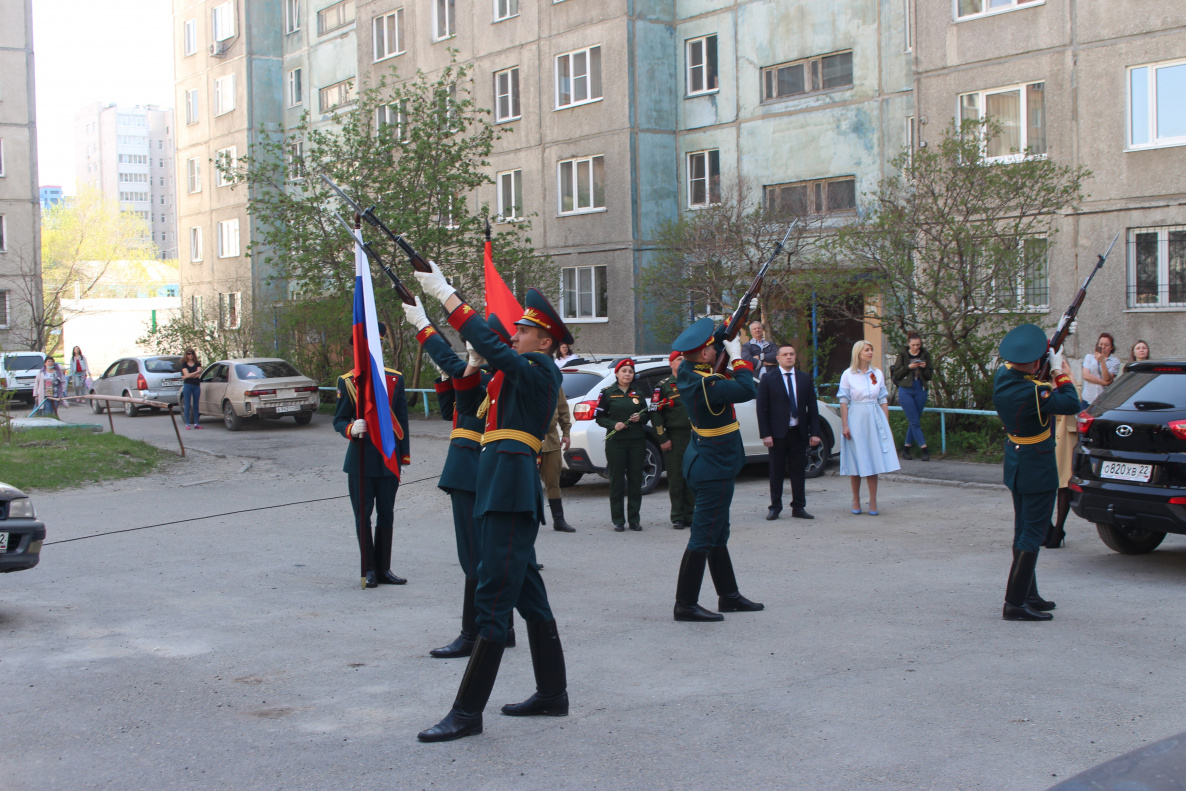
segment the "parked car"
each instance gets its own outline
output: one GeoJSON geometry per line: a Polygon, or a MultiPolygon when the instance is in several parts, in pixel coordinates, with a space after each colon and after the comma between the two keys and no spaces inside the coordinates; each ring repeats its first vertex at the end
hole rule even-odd
{"type": "MultiPolygon", "coordinates": [[[[180,373],[181,357],[153,355],[122,358],[111,364],[99,378],[95,379],[89,393],[96,395],[108,395],[144,398],[168,404],[179,404],[182,381],[180,373]]],[[[136,417],[144,407],[128,402],[121,402],[124,413],[129,417],[136,417]]],[[[108,403],[91,399],[91,408],[95,414],[103,414],[107,409],[108,403]]],[[[150,412],[159,412],[158,408],[150,407],[150,412]]],[[[121,406],[120,402],[115,402],[115,408],[121,406]]]]}
{"type": "Polygon", "coordinates": [[[200,379],[199,414],[222,417],[226,428],[231,431],[241,430],[245,420],[263,418],[273,420],[292,415],[298,425],[308,425],[319,405],[318,383],[302,374],[285,360],[277,358],[245,358],[218,361],[207,365],[200,379]]]}
{"type": "MultiPolygon", "coordinates": [[[[571,446],[565,453],[566,468],[561,475],[561,486],[572,486],[588,472],[606,477],[605,430],[594,421],[594,412],[601,390],[615,381],[611,359],[602,362],[568,366],[562,369],[564,391],[572,412],[571,446]]],[[[813,478],[822,475],[841,430],[839,417],[829,406],[818,401],[822,444],[810,450],[806,475],[813,478]]],[[[759,436],[756,412],[756,400],[735,405],[748,463],[767,462],[768,453],[759,436]]],[[[659,381],[671,374],[667,356],[633,356],[636,363],[636,388],[650,397],[659,381]]],[[[644,464],[643,493],[654,491],[664,470],[662,453],[652,427],[648,423],[645,427],[647,442],[644,464]]]]}
{"type": "Polygon", "coordinates": [[[33,568],[39,561],[42,544],[46,536],[46,529],[43,523],[37,520],[35,510],[30,499],[20,490],[0,481],[0,574],[33,568]]]}
{"type": "Polygon", "coordinates": [[[14,397],[26,401],[31,406],[34,402],[33,390],[37,373],[44,367],[45,353],[31,351],[0,352],[0,387],[14,397]]]}
{"type": "Polygon", "coordinates": [[[1167,533],[1186,534],[1186,361],[1148,361],[1128,364],[1122,374],[1078,418],[1080,440],[1074,458],[1071,507],[1076,515],[1095,524],[1101,539],[1109,548],[1124,554],[1148,553],[1161,544],[1167,533]]]}

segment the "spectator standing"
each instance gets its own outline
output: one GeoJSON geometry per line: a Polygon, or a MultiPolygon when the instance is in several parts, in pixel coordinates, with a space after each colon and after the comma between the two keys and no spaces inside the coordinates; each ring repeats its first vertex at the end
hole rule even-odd
{"type": "Polygon", "coordinates": [[[1099,335],[1095,351],[1084,358],[1082,366],[1083,389],[1081,397],[1084,408],[1092,403],[1115,378],[1119,374],[1121,366],[1120,360],[1113,354],[1115,347],[1114,337],[1109,333],[1105,332],[1099,335]]]}
{"type": "Polygon", "coordinates": [[[759,379],[767,371],[776,367],[778,363],[778,347],[764,338],[764,329],[761,323],[755,320],[749,324],[751,339],[742,346],[742,356],[753,365],[755,379],[759,379]]]}
{"type": "Polygon", "coordinates": [[[782,509],[783,480],[788,471],[792,484],[791,510],[793,518],[814,519],[805,509],[805,474],[808,448],[821,444],[817,399],[810,374],[796,370],[797,351],[792,344],[781,344],[777,354],[778,366],[758,383],[756,410],[760,436],[768,451],[769,461],[770,505],[766,520],[777,519],[782,509]]]}
{"type": "MultiPolygon", "coordinates": [[[[72,351],[71,360],[69,366],[70,371],[69,378],[75,396],[87,395],[87,380],[91,378],[88,363],[79,346],[75,346],[72,351]]],[[[83,403],[80,398],[78,403],[83,403]]]]}
{"type": "Polygon", "coordinates": [[[923,346],[921,338],[918,333],[912,331],[907,334],[907,346],[899,352],[897,359],[891,368],[891,375],[898,391],[900,404],[908,420],[908,426],[902,452],[902,459],[912,460],[912,442],[916,442],[921,450],[921,460],[930,461],[930,455],[921,427],[921,417],[928,399],[927,384],[932,378],[933,371],[930,353],[923,346]]]}
{"type": "Polygon", "coordinates": [[[48,416],[57,417],[58,405],[69,406],[65,401],[67,386],[67,378],[65,373],[52,356],[47,356],[44,362],[43,368],[39,370],[34,383],[34,400],[38,405],[36,409],[29,416],[48,416]]]}
{"type": "Polygon", "coordinates": [[[1151,353],[1149,345],[1145,340],[1137,340],[1131,348],[1129,362],[1135,362],[1146,361],[1151,358],[1151,353]]]}
{"type": "MultiPolygon", "coordinates": [[[[1066,538],[1065,525],[1070,509],[1070,494],[1069,483],[1072,473],[1075,449],[1079,440],[1076,415],[1060,415],[1055,416],[1054,426],[1055,444],[1055,457],[1057,465],[1058,479],[1055,518],[1047,531],[1043,545],[1047,548],[1059,548],[1063,546],[1066,538]]],[[[1060,347],[1053,355],[1051,370],[1061,372],[1069,376],[1069,366],[1065,360],[1060,347]]],[[[1074,387],[1074,381],[1069,382],[1074,387]]]]}
{"type": "Polygon", "coordinates": [[[200,418],[198,407],[200,391],[200,377],[203,371],[203,367],[193,348],[187,348],[183,354],[181,369],[183,383],[181,396],[182,402],[183,418],[187,429],[201,429],[199,422],[200,418]]]}
{"type": "Polygon", "coordinates": [[[570,431],[572,423],[567,401],[562,386],[558,392],[557,406],[547,432],[543,439],[540,454],[540,472],[552,516],[554,530],[562,532],[577,532],[565,521],[560,486],[560,477],[563,463],[562,452],[570,447],[570,431]]]}
{"type": "Polygon", "coordinates": [[[579,355],[574,353],[570,344],[560,344],[558,355],[555,360],[558,367],[562,368],[577,360],[581,359],[579,355]]]}
{"type": "Polygon", "coordinates": [[[850,476],[853,501],[851,510],[853,514],[861,514],[860,493],[861,478],[868,478],[870,515],[878,516],[877,499],[878,474],[900,470],[888,417],[888,393],[882,371],[872,366],[873,346],[867,341],[861,340],[854,343],[850,367],[842,375],[838,392],[842,424],[841,457],[840,475],[850,476]]]}

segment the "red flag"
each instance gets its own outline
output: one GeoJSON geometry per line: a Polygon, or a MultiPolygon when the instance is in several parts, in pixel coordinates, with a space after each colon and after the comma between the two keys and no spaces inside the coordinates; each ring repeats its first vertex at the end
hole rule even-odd
{"type": "Polygon", "coordinates": [[[523,309],[511,290],[507,286],[495,267],[492,255],[492,243],[488,238],[485,243],[484,273],[485,277],[485,293],[486,315],[487,319],[491,314],[497,315],[504,325],[509,329],[513,329],[513,325],[523,314],[523,309]]]}

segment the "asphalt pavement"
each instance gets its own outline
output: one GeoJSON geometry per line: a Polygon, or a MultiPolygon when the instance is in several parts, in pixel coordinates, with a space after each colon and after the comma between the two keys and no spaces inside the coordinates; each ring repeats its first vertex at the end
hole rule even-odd
{"type": "MultiPolygon", "coordinates": [[[[671,621],[676,572],[688,534],[668,527],[666,488],[643,499],[643,533],[611,531],[605,481],[589,477],[565,492],[566,514],[577,534],[541,529],[537,546],[566,653],[572,709],[568,718],[515,719],[498,715],[498,705],[527,697],[534,685],[526,641],[507,651],[481,735],[446,744],[420,745],[414,736],[448,711],[466,662],[430,659],[427,650],[452,640],[459,626],[461,587],[447,497],[434,486],[447,445],[447,423],[417,419],[412,422],[412,461],[398,496],[394,567],[410,584],[362,591],[341,464],[345,446],[323,414],[305,428],[286,420],[230,433],[211,419],[202,431],[182,431],[189,453],[152,476],[33,496],[49,532],[40,567],[0,578],[0,729],[5,735],[0,782],[3,789],[733,789],[1042,789],[1110,757],[1185,729],[1186,681],[1176,671],[1186,619],[1176,601],[1186,582],[1186,539],[1172,536],[1152,555],[1128,558],[1106,549],[1088,524],[1071,517],[1067,548],[1043,552],[1038,571],[1042,594],[1059,602],[1051,624],[1000,621],[1013,514],[994,467],[926,484],[916,479],[943,473],[945,462],[914,462],[882,482],[878,517],[848,513],[849,481],[828,475],[808,482],[808,507],[817,519],[765,521],[766,485],[760,465],[748,468],[738,481],[730,544],[743,594],[768,605],[765,612],[727,615],[723,624],[684,624],[671,621]]],[[[115,431],[176,448],[167,416],[115,416],[115,431]]],[[[62,413],[71,422],[99,422],[80,408],[62,413]]],[[[701,603],[716,604],[707,579],[701,603]]]]}

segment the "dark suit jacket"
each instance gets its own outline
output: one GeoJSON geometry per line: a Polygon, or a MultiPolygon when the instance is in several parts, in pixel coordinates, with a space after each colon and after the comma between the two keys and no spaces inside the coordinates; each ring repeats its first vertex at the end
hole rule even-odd
{"type": "MultiPolygon", "coordinates": [[[[757,386],[757,416],[760,436],[781,439],[788,434],[790,414],[790,403],[781,367],[766,370],[768,375],[763,376],[757,386]]],[[[819,417],[816,395],[811,377],[806,373],[794,369],[799,423],[797,427],[805,440],[812,436],[820,436],[819,417]]]]}

